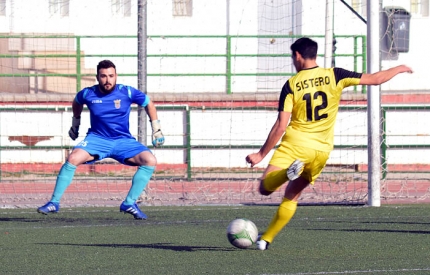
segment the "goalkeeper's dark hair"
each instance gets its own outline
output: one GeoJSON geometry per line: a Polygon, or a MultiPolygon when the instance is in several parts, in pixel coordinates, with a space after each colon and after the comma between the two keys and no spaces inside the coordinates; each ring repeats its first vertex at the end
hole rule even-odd
{"type": "Polygon", "coordinates": [[[97,75],[100,69],[103,69],[114,68],[116,72],[116,67],[114,63],[112,61],[108,60],[103,60],[99,62],[97,66],[97,75]]]}
{"type": "Polygon", "coordinates": [[[295,41],[291,46],[292,55],[295,56],[296,52],[299,52],[301,56],[305,59],[316,59],[318,50],[318,43],[311,39],[306,37],[302,37],[295,41]]]}

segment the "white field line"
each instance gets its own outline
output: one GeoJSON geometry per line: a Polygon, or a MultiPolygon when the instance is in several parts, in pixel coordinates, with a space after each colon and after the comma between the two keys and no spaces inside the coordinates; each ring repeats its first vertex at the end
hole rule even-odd
{"type": "Polygon", "coordinates": [[[419,272],[430,271],[430,268],[425,268],[421,269],[398,269],[378,270],[359,270],[351,271],[345,270],[347,271],[343,271],[323,272],[325,271],[319,272],[299,273],[293,273],[273,274],[261,274],[264,275],[321,275],[342,274],[363,274],[388,273],[386,274],[391,273],[397,274],[399,272],[419,272]]]}

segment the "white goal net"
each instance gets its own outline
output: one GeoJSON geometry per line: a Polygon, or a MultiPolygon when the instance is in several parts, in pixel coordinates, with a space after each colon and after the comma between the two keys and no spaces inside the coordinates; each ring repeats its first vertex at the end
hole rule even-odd
{"type": "MultiPolygon", "coordinates": [[[[270,158],[271,153],[255,168],[246,167],[245,156],[260,149],[276,119],[279,93],[286,80],[296,72],[291,61],[290,44],[299,37],[308,36],[320,43],[318,62],[323,66],[325,38],[325,3],[314,4],[297,0],[250,1],[246,0],[216,1],[169,0],[145,1],[114,0],[81,1],[55,0],[24,3],[13,1],[0,1],[0,198],[0,207],[32,207],[50,199],[58,172],[74,145],[83,139],[90,125],[88,111],[84,109],[79,140],[73,141],[67,135],[72,116],[71,103],[77,91],[85,87],[95,85],[96,64],[101,60],[110,59],[116,64],[119,83],[138,87],[138,52],[146,54],[146,92],[156,104],[166,141],[162,148],[152,148],[150,136],[144,139],[157,158],[157,168],[139,202],[147,205],[200,204],[278,203],[283,196],[283,188],[266,198],[258,194],[259,179],[270,158]],[[145,48],[138,48],[138,31],[139,10],[136,2],[145,4],[144,26],[147,34],[145,48]]],[[[420,87],[404,88],[404,78],[382,87],[382,128],[381,136],[382,182],[381,197],[383,203],[429,201],[430,147],[427,139],[430,134],[428,120],[430,105],[423,104],[426,94],[416,92],[420,87]]],[[[314,185],[304,191],[300,203],[366,204],[368,192],[367,125],[367,88],[359,86],[344,92],[335,130],[335,148],[323,173],[314,185]]],[[[128,192],[136,168],[122,165],[109,158],[95,164],[79,166],[72,183],[64,195],[61,205],[119,205],[128,192]]],[[[366,72],[366,45],[365,4],[361,1],[340,1],[333,4],[334,9],[335,65],[353,71],[366,72]]],[[[387,8],[380,13],[388,20],[382,38],[386,43],[381,49],[387,62],[401,61],[407,53],[405,47],[412,47],[409,38],[398,34],[399,22],[390,20],[411,20],[407,16],[411,11],[399,11],[387,8]]],[[[137,110],[134,106],[130,120],[131,132],[137,138],[139,128],[137,110]]]]}

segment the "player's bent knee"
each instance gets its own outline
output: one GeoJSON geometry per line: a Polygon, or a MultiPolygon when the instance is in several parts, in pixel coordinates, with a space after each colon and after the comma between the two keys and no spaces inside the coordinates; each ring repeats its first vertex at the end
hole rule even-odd
{"type": "Polygon", "coordinates": [[[262,195],[267,196],[273,193],[275,191],[267,191],[264,187],[263,181],[261,181],[259,187],[259,193],[262,195]]]}
{"type": "Polygon", "coordinates": [[[132,165],[143,166],[156,166],[157,162],[157,160],[155,156],[150,152],[148,151],[144,151],[132,158],[126,160],[127,163],[131,163],[132,165]]]}
{"type": "Polygon", "coordinates": [[[87,152],[85,150],[79,149],[74,149],[71,154],[68,156],[67,161],[72,164],[76,166],[80,165],[86,162],[96,159],[96,157],[91,155],[87,152]]]}
{"type": "Polygon", "coordinates": [[[155,156],[153,155],[152,155],[146,159],[146,165],[149,166],[156,166],[157,164],[157,160],[155,156]]]}

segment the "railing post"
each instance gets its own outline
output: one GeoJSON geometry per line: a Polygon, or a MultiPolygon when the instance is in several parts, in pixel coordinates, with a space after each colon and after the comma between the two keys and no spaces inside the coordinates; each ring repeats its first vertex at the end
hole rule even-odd
{"type": "Polygon", "coordinates": [[[81,89],[81,77],[82,79],[81,72],[81,43],[80,38],[78,35],[76,38],[76,64],[76,89],[77,91],[75,92],[79,92],[81,89]]]}
{"type": "Polygon", "coordinates": [[[227,94],[231,94],[232,93],[231,88],[231,37],[232,36],[228,35],[225,37],[227,38],[226,53],[226,86],[227,94]]]}
{"type": "MultiPolygon", "coordinates": [[[[357,57],[358,59],[357,54],[357,50],[358,44],[357,46],[358,41],[357,43],[358,38],[359,37],[355,36],[353,38],[354,47],[353,45],[354,50],[353,61],[354,66],[352,67],[354,67],[354,71],[356,71],[357,73],[358,67],[357,57]]],[[[357,90],[357,85],[355,85],[354,87],[354,91],[356,94],[357,90]]]]}
{"type": "Polygon", "coordinates": [[[382,179],[385,179],[387,175],[387,169],[388,165],[386,161],[387,148],[386,131],[386,114],[387,112],[385,108],[383,107],[381,107],[382,117],[381,130],[382,128],[381,139],[382,137],[381,146],[381,157],[382,175],[382,179]]]}
{"type": "MultiPolygon", "coordinates": [[[[366,73],[367,69],[367,41],[366,36],[362,36],[362,62],[363,72],[366,73]]],[[[367,86],[362,86],[363,90],[362,91],[363,94],[367,93],[367,86]]]]}
{"type": "Polygon", "coordinates": [[[190,181],[192,180],[191,158],[191,123],[190,118],[191,118],[189,106],[187,106],[186,109],[186,134],[185,132],[186,138],[186,152],[187,174],[187,180],[190,181]]]}
{"type": "MultiPolygon", "coordinates": [[[[0,183],[2,180],[2,168],[1,166],[3,162],[1,156],[1,139],[2,135],[1,132],[2,134],[1,127],[1,122],[0,125],[0,183]]],[[[1,121],[1,110],[0,112],[0,123],[1,121]]]]}

